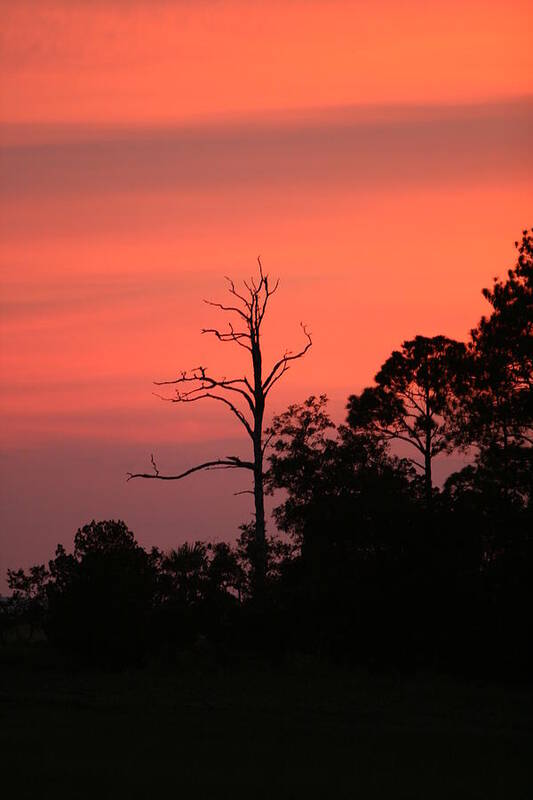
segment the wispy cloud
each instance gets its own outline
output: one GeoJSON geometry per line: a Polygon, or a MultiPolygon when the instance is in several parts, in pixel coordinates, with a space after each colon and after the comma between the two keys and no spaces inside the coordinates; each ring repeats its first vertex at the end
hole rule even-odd
{"type": "Polygon", "coordinates": [[[49,315],[57,318],[62,313],[74,313],[78,315],[93,310],[111,308],[116,309],[125,304],[138,302],[144,298],[153,302],[170,295],[175,296],[193,291],[197,282],[193,273],[183,269],[179,275],[154,274],[139,276],[124,274],[105,273],[94,275],[76,275],[62,278],[45,276],[38,280],[21,280],[7,275],[1,284],[0,316],[4,321],[15,320],[26,321],[49,315]]]}
{"type": "Polygon", "coordinates": [[[32,128],[32,140],[18,145],[14,140],[27,136],[22,129],[7,130],[1,153],[1,180],[5,196],[56,195],[85,192],[97,193],[224,188],[252,185],[314,184],[343,183],[350,186],[387,185],[470,180],[501,175],[515,175],[533,163],[530,144],[533,124],[533,99],[527,98],[520,101],[459,106],[349,108],[260,121],[179,127],[123,128],[74,127],[32,128]]]}

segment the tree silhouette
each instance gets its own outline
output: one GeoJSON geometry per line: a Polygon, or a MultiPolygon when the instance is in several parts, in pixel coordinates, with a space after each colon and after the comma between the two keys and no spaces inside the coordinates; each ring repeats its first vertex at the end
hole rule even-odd
{"type": "Polygon", "coordinates": [[[264,585],[267,568],[266,561],[267,557],[264,500],[264,477],[263,462],[268,439],[264,439],[263,429],[266,400],[272,389],[288,370],[292,361],[302,358],[312,345],[311,337],[303,323],[302,329],[307,341],[304,347],[296,353],[287,350],[264,375],[261,342],[261,329],[270,298],[278,289],[279,279],[272,286],[258,257],[259,276],[244,282],[244,288],[238,291],[233,280],[227,277],[229,294],[234,298],[231,305],[208,301],[206,303],[232,315],[238,320],[237,328],[230,322],[226,332],[215,328],[202,329],[202,333],[212,334],[221,342],[229,342],[246,350],[250,357],[252,372],[250,379],[246,376],[229,379],[216,377],[206,367],[200,366],[189,371],[184,371],[176,378],[155,383],[159,386],[175,385],[175,396],[163,398],[174,403],[190,403],[205,400],[214,400],[226,406],[244,428],[252,443],[252,458],[248,461],[232,455],[204,462],[176,475],[161,474],[152,455],[153,473],[128,473],[128,479],[139,478],[163,480],[180,480],[197,471],[221,469],[245,469],[253,472],[255,514],[254,583],[256,592],[261,592],[264,585]]]}
{"type": "Polygon", "coordinates": [[[46,632],[51,642],[93,662],[115,666],[142,662],[147,650],[151,633],[150,623],[156,576],[152,559],[136,541],[133,534],[121,520],[93,521],[78,530],[75,536],[73,553],[67,553],[63,545],[58,545],[54,559],[49,562],[50,578],[46,589],[48,604],[46,632]]]}
{"type": "Polygon", "coordinates": [[[400,350],[392,352],[375,377],[376,386],[365,389],[360,396],[352,395],[348,403],[348,423],[354,430],[369,431],[385,441],[403,441],[419,452],[421,459],[410,457],[411,463],[421,471],[424,477],[426,504],[431,505],[433,496],[432,461],[435,456],[451,448],[453,440],[453,422],[456,399],[454,388],[458,383],[463,370],[465,348],[463,344],[443,336],[429,337],[418,336],[412,340],[404,342],[400,350]]]}
{"type": "Polygon", "coordinates": [[[443,498],[447,507],[454,509],[474,511],[484,515],[501,516],[507,513],[529,509],[533,511],[533,448],[517,445],[508,445],[503,456],[501,448],[495,445],[489,445],[483,447],[477,454],[473,463],[450,475],[445,482],[443,498]]]}
{"type": "MultiPolygon", "coordinates": [[[[415,470],[406,460],[391,456],[383,442],[368,433],[357,433],[343,424],[336,429],[327,412],[327,396],[310,396],[301,405],[293,404],[283,413],[275,417],[269,430],[272,435],[272,450],[269,456],[270,467],[267,473],[267,491],[284,490],[284,501],[274,509],[274,516],[279,527],[301,545],[310,529],[316,526],[316,521],[348,519],[351,526],[357,517],[367,520],[377,512],[396,511],[405,504],[415,470]]],[[[332,535],[331,526],[327,533],[332,535]]]]}
{"type": "Polygon", "coordinates": [[[491,316],[482,318],[471,334],[472,371],[463,405],[466,412],[464,432],[467,442],[483,447],[499,447],[505,460],[510,449],[533,446],[533,231],[524,230],[521,242],[514,243],[519,253],[515,267],[509,270],[505,282],[495,279],[492,289],[484,289],[483,294],[492,307],[491,316]]]}
{"type": "Polygon", "coordinates": [[[533,662],[530,611],[533,601],[533,233],[524,230],[516,266],[483,293],[492,308],[473,331],[468,346],[443,337],[416,337],[391,354],[375,377],[375,385],[349,398],[348,425],[335,425],[329,417],[326,395],[315,395],[277,415],[263,432],[265,402],[276,381],[312,346],[309,334],[301,351],[286,354],[263,373],[260,332],[270,296],[276,291],[259,263],[259,276],[239,290],[229,281],[232,304],[211,303],[242,323],[205,331],[245,349],[253,370],[251,377],[217,378],[202,366],[158,385],[174,385],[170,403],[213,399],[224,404],[244,427],[253,445],[250,459],[228,456],[205,462],[176,475],[161,475],[152,455],[153,473],[129,476],[175,481],[203,469],[247,469],[253,476],[257,518],[241,526],[236,543],[190,541],[166,553],[154,547],[146,553],[123,522],[111,520],[90,523],[77,531],[72,552],[59,545],[49,565],[7,571],[12,598],[0,598],[0,635],[39,623],[51,645],[105,667],[117,668],[146,663],[148,654],[171,659],[187,648],[201,658],[216,658],[229,667],[247,652],[276,658],[295,649],[378,668],[425,669],[529,681],[533,662]],[[432,458],[457,446],[469,450],[469,463],[449,477],[439,492],[432,487],[432,458]],[[272,515],[283,536],[266,536],[262,493],[283,492],[272,515]],[[408,459],[394,452],[393,442],[403,442],[408,459]]]}
{"type": "Polygon", "coordinates": [[[7,583],[12,592],[12,598],[15,615],[19,621],[27,624],[29,629],[29,639],[33,638],[34,632],[43,625],[44,618],[47,605],[46,590],[46,585],[49,577],[49,573],[44,565],[36,565],[29,568],[27,572],[23,569],[13,570],[7,569],[7,583]]]}
{"type": "Polygon", "coordinates": [[[475,504],[494,510],[499,506],[507,508],[527,506],[531,503],[533,474],[533,231],[524,230],[521,241],[514,242],[518,252],[517,264],[509,270],[505,280],[495,279],[491,289],[483,288],[483,295],[492,307],[491,315],[482,317],[477,327],[472,330],[468,351],[468,368],[460,401],[456,438],[460,446],[477,448],[475,462],[449,478],[446,489],[453,502],[475,504]]]}

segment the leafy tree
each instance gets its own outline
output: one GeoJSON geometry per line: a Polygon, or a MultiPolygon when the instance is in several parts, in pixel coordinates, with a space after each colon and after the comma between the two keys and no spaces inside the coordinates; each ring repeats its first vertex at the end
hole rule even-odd
{"type": "Polygon", "coordinates": [[[199,635],[204,632],[205,624],[204,613],[208,582],[208,552],[206,543],[197,541],[191,544],[185,543],[166,553],[154,549],[151,554],[151,560],[156,572],[156,585],[154,609],[154,622],[158,643],[168,648],[168,654],[173,654],[177,648],[192,644],[199,635]]]}
{"type": "Polygon", "coordinates": [[[444,486],[444,503],[450,508],[455,509],[475,511],[485,516],[492,514],[502,515],[528,509],[533,510],[533,449],[517,445],[507,445],[505,459],[499,447],[487,445],[480,450],[473,462],[448,477],[444,486]]]}
{"type": "Polygon", "coordinates": [[[465,364],[465,345],[443,336],[429,337],[417,336],[414,340],[405,341],[400,350],[393,352],[375,376],[375,386],[367,388],[359,395],[350,396],[348,404],[348,424],[355,432],[366,432],[386,443],[396,441],[405,443],[418,452],[416,456],[408,456],[410,463],[423,473],[426,505],[431,506],[433,494],[432,461],[438,455],[451,450],[454,445],[455,417],[458,396],[463,379],[465,364]]]}
{"type": "Polygon", "coordinates": [[[163,556],[161,564],[161,573],[165,579],[165,587],[166,599],[176,601],[185,606],[191,606],[200,602],[204,596],[208,577],[208,565],[207,546],[202,542],[197,541],[192,544],[184,543],[163,556]]]}
{"type": "Polygon", "coordinates": [[[91,522],[76,532],[73,554],[68,554],[62,546],[58,546],[55,558],[49,564],[51,578],[47,587],[49,607],[47,631],[51,641],[89,660],[116,666],[139,662],[144,657],[149,643],[150,623],[155,586],[154,568],[150,557],[135,540],[133,534],[122,521],[91,522]]]}
{"type": "Polygon", "coordinates": [[[99,554],[110,556],[114,553],[138,552],[140,548],[133,534],[122,520],[106,520],[98,522],[93,521],[77,530],[74,540],[74,558],[79,561],[88,556],[95,556],[99,554]]]}
{"type": "Polygon", "coordinates": [[[252,444],[252,458],[246,461],[234,455],[207,461],[177,475],[161,475],[152,455],[153,473],[129,473],[128,479],[141,478],[164,480],[179,480],[197,471],[219,469],[245,469],[252,472],[255,515],[253,534],[256,542],[253,549],[255,590],[259,595],[263,591],[267,572],[267,551],[264,500],[264,457],[267,444],[263,435],[265,407],[268,396],[275,385],[290,368],[292,362],[303,357],[312,345],[311,337],[303,324],[302,328],[306,341],[304,347],[296,353],[288,351],[264,372],[261,340],[262,326],[269,301],[278,288],[279,282],[271,283],[258,258],[259,276],[244,282],[244,288],[238,292],[233,281],[228,278],[229,292],[232,296],[231,305],[206,301],[210,305],[230,314],[237,320],[236,327],[231,323],[225,332],[212,327],[201,332],[212,334],[221,342],[237,345],[248,353],[252,368],[250,377],[222,378],[216,377],[204,366],[183,372],[175,379],[157,382],[158,386],[176,385],[175,397],[163,398],[175,403],[188,403],[211,400],[221,403],[231,412],[244,429],[252,444]]]}
{"type": "Polygon", "coordinates": [[[232,594],[238,597],[241,601],[243,588],[245,581],[244,571],[240,561],[238,551],[225,542],[218,542],[207,546],[210,553],[210,558],[208,568],[208,576],[210,592],[217,595],[224,594],[232,594]]]}
{"type": "MultiPolygon", "coordinates": [[[[370,431],[358,432],[345,426],[335,428],[327,412],[327,397],[312,397],[275,418],[271,427],[273,451],[269,458],[268,486],[270,491],[282,489],[287,497],[275,510],[278,525],[289,533],[299,547],[284,570],[282,583],[287,610],[284,618],[291,621],[291,635],[300,645],[341,657],[351,655],[365,661],[392,655],[400,646],[401,616],[410,613],[413,588],[408,585],[409,566],[406,554],[416,523],[418,489],[413,468],[407,461],[390,455],[386,443],[370,431]]],[[[406,648],[405,636],[400,648],[406,648]]]]}
{"type": "MultiPolygon", "coordinates": [[[[245,600],[253,597],[253,568],[255,557],[256,540],[253,521],[239,526],[240,534],[236,542],[235,553],[240,572],[241,579],[239,590],[245,600]]],[[[291,557],[293,549],[290,543],[284,540],[278,535],[271,535],[266,538],[267,565],[266,586],[271,590],[279,577],[285,561],[291,557]]],[[[268,471],[264,480],[268,482],[268,471]]]]}
{"type": "Polygon", "coordinates": [[[495,279],[492,289],[484,289],[483,294],[493,308],[489,317],[483,316],[478,325],[471,333],[470,347],[472,370],[463,405],[464,415],[463,439],[466,443],[499,448],[504,460],[512,448],[533,446],[533,232],[525,230],[521,241],[514,243],[519,253],[515,267],[509,270],[505,281],[495,279]]]}
{"type": "Polygon", "coordinates": [[[414,475],[406,461],[390,456],[384,443],[370,433],[357,433],[345,426],[336,429],[327,412],[327,396],[311,396],[301,405],[291,405],[286,412],[275,417],[269,431],[272,442],[272,452],[269,458],[270,467],[266,477],[269,492],[280,489],[287,493],[287,498],[273,511],[278,525],[301,543],[318,518],[327,515],[339,522],[344,514],[353,522],[404,505],[414,475]]]}
{"type": "Polygon", "coordinates": [[[288,492],[288,498],[273,511],[279,529],[292,533],[297,539],[302,537],[305,524],[305,515],[310,508],[314,497],[322,493],[323,483],[326,476],[329,486],[331,474],[328,470],[332,460],[331,456],[335,446],[335,439],[329,434],[336,428],[326,412],[327,398],[325,394],[319,397],[311,396],[301,405],[293,404],[283,413],[274,418],[268,432],[271,443],[272,451],[269,457],[269,469],[267,475],[267,490],[272,494],[275,489],[282,489],[288,492]]]}
{"type": "Polygon", "coordinates": [[[192,544],[185,543],[167,553],[155,549],[151,554],[157,573],[156,607],[155,612],[159,640],[173,652],[179,646],[191,645],[200,637],[208,636],[219,644],[224,637],[223,628],[228,628],[228,616],[234,616],[247,586],[247,578],[237,549],[224,542],[208,543],[197,541],[192,544]]]}
{"type": "Polygon", "coordinates": [[[24,569],[13,570],[7,569],[7,583],[12,592],[11,614],[15,611],[15,616],[19,622],[27,624],[29,628],[29,635],[31,639],[35,631],[43,626],[47,605],[46,587],[49,577],[49,573],[44,565],[31,566],[27,573],[24,569]]]}

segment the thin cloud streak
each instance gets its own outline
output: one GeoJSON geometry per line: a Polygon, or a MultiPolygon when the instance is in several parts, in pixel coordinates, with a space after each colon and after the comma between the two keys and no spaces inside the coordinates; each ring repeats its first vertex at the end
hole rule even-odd
{"type": "Polygon", "coordinates": [[[104,309],[111,309],[117,314],[117,309],[129,304],[137,304],[140,300],[156,302],[167,297],[193,293],[198,284],[194,272],[181,269],[179,275],[154,274],[139,276],[132,276],[125,273],[70,276],[67,282],[64,277],[42,276],[39,281],[32,276],[31,280],[10,279],[9,273],[0,284],[2,291],[2,297],[0,301],[0,316],[3,322],[14,321],[27,322],[45,317],[60,320],[62,314],[78,316],[104,309]]]}
{"type": "Polygon", "coordinates": [[[117,129],[93,128],[56,129],[56,141],[46,141],[51,129],[43,128],[43,142],[15,146],[12,132],[1,150],[0,177],[5,198],[32,196],[165,190],[203,189],[247,186],[297,184],[352,184],[366,186],[419,184],[431,182],[470,181],[499,174],[518,175],[533,164],[530,145],[533,122],[533,98],[518,101],[460,106],[380,108],[371,110],[349,109],[298,119],[235,124],[117,129]]]}

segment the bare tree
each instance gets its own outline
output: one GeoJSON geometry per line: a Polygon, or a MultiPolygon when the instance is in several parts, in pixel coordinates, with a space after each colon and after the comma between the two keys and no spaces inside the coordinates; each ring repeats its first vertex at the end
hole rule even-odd
{"type": "Polygon", "coordinates": [[[238,291],[233,280],[227,277],[228,290],[232,297],[231,305],[205,301],[209,305],[232,315],[238,322],[235,327],[230,321],[225,332],[215,328],[202,329],[202,333],[212,334],[221,342],[230,342],[246,350],[251,360],[252,375],[229,379],[216,377],[204,366],[181,372],[176,379],[154,382],[158,386],[175,386],[175,396],[161,398],[174,403],[190,403],[205,400],[214,400],[224,404],[244,428],[252,443],[252,458],[248,461],[232,455],[204,462],[176,475],[161,474],[152,455],[153,473],[128,473],[128,480],[139,478],[162,480],[180,480],[197,471],[221,469],[246,469],[253,473],[253,491],[255,507],[255,543],[253,565],[255,591],[260,593],[265,581],[267,563],[264,498],[264,457],[269,438],[263,439],[263,428],[266,400],[273,387],[289,369],[292,362],[303,357],[312,345],[311,337],[305,326],[301,325],[307,343],[298,352],[286,351],[264,375],[261,346],[261,328],[270,298],[278,289],[279,279],[271,285],[258,257],[259,276],[243,282],[243,288],[238,291]]]}

